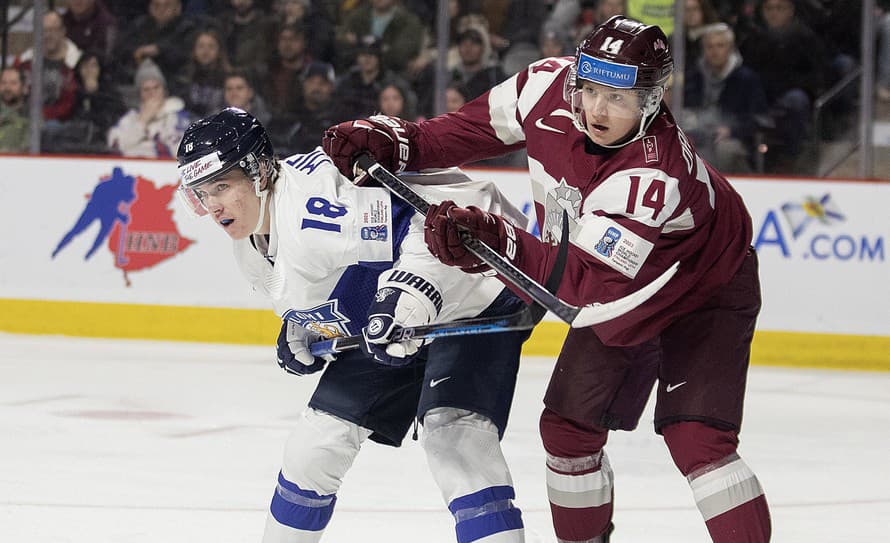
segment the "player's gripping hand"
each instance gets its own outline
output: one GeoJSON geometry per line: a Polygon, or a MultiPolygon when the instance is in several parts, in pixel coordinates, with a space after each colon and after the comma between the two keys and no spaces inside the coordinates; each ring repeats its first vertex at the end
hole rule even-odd
{"type": "Polygon", "coordinates": [[[309,344],[322,338],[318,335],[293,322],[285,320],[282,325],[277,344],[278,365],[288,373],[302,376],[320,371],[328,361],[333,360],[334,356],[328,355],[323,358],[314,357],[309,350],[309,344]]]}
{"type": "Polygon", "coordinates": [[[377,291],[368,311],[369,320],[367,326],[362,330],[366,349],[379,364],[398,367],[408,364],[424,344],[423,340],[409,339],[395,343],[392,338],[393,334],[400,329],[429,323],[437,312],[441,304],[441,298],[433,285],[427,282],[428,289],[422,288],[424,279],[414,276],[423,291],[417,291],[413,287],[407,290],[393,286],[383,286],[377,291]]]}
{"type": "Polygon", "coordinates": [[[500,216],[488,213],[474,206],[463,208],[456,206],[453,201],[446,200],[439,204],[431,205],[425,218],[424,231],[424,239],[431,253],[446,265],[459,267],[467,273],[481,273],[491,269],[475,255],[465,248],[461,241],[461,231],[468,232],[492,249],[512,261],[516,259],[519,247],[516,232],[512,224],[500,216]]]}
{"type": "Polygon", "coordinates": [[[357,156],[364,152],[370,153],[386,170],[397,173],[404,171],[414,154],[414,148],[410,140],[414,130],[414,125],[396,117],[376,115],[366,119],[348,121],[332,126],[325,131],[322,141],[322,148],[343,175],[351,179],[357,184],[362,184],[368,176],[356,177],[353,167],[357,156]]]}

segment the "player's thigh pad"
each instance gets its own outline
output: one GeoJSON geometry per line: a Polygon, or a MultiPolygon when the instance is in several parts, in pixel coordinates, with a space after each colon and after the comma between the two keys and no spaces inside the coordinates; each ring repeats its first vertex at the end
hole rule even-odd
{"type": "Polygon", "coordinates": [[[369,357],[358,351],[342,354],[326,368],[309,403],[311,407],[372,430],[371,440],[387,445],[399,446],[416,414],[424,373],[426,351],[422,350],[417,360],[405,367],[389,368],[375,362],[369,357]]]}
{"type": "Polygon", "coordinates": [[[661,333],[663,360],[660,370],[655,415],[655,427],[658,432],[668,424],[681,421],[698,421],[723,429],[740,429],[747,374],[750,355],[750,347],[761,302],[756,255],[751,251],[731,281],[719,290],[701,307],[677,320],[661,333]]]}
{"type": "MultiPolygon", "coordinates": [[[[450,407],[467,410],[484,415],[494,423],[501,438],[506,427],[513,398],[521,353],[522,343],[528,338],[530,331],[522,331],[458,336],[438,338],[430,344],[420,399],[417,408],[417,416],[422,420],[428,411],[435,408],[450,407]]],[[[494,316],[518,311],[524,304],[510,292],[505,291],[479,316],[494,316]]]]}
{"type": "Polygon", "coordinates": [[[500,447],[497,429],[490,419],[482,415],[465,410],[450,408],[435,408],[425,413],[422,440],[431,472],[445,499],[449,504],[456,498],[469,495],[489,487],[512,487],[512,479],[500,447]]]}
{"type": "Polygon", "coordinates": [[[370,435],[371,431],[356,424],[315,409],[308,408],[300,416],[286,443],[282,468],[282,475],[285,480],[296,485],[301,489],[313,491],[321,495],[331,495],[337,492],[344,476],[351,466],[364,440],[370,435]]]}
{"type": "Polygon", "coordinates": [[[564,418],[588,425],[613,430],[633,430],[637,424],[657,377],[660,350],[657,338],[637,346],[625,347],[613,347],[604,345],[592,328],[570,328],[554,369],[544,400],[546,407],[564,418]]]}

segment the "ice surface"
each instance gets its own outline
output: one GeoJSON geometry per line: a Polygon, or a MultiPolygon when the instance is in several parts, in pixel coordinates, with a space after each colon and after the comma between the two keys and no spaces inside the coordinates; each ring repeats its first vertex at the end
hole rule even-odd
{"type": "MultiPolygon", "coordinates": [[[[305,404],[318,378],[286,376],[276,365],[273,348],[10,335],[0,337],[0,543],[167,543],[204,541],[218,543],[259,541],[289,425],[305,404]]],[[[774,542],[785,543],[887,541],[890,513],[890,374],[754,367],[751,371],[740,453],[759,476],[773,510],[774,542]]],[[[454,542],[452,521],[427,470],[421,446],[408,437],[400,450],[366,443],[341,489],[337,509],[323,542],[454,542]]],[[[615,543],[684,543],[709,541],[685,480],[673,467],[663,442],[651,432],[652,408],[650,403],[636,432],[612,434],[607,448],[616,476],[615,543]]],[[[530,357],[524,360],[504,449],[512,471],[529,543],[555,541],[550,524],[537,419],[553,359],[530,357]]]]}

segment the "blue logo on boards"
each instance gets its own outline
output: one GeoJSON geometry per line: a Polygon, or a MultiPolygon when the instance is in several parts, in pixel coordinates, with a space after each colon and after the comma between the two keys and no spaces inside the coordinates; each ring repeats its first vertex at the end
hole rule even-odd
{"type": "Polygon", "coordinates": [[[776,249],[785,258],[864,262],[885,262],[885,237],[879,234],[850,229],[845,223],[847,218],[829,193],[819,197],[805,196],[796,201],[785,202],[777,209],[768,210],[753,240],[754,247],[761,255],[776,249]]]}
{"type": "Polygon", "coordinates": [[[67,232],[52,253],[53,258],[76,237],[98,220],[100,224],[99,232],[84,259],[89,260],[96,251],[107,239],[116,225],[120,224],[127,225],[130,221],[130,206],[136,199],[135,185],[136,181],[133,176],[124,174],[123,170],[119,167],[115,167],[111,176],[102,179],[95,188],[81,215],[74,226],[67,232]]]}
{"type": "Polygon", "coordinates": [[[381,224],[381,225],[362,227],[360,233],[362,240],[386,241],[388,236],[387,233],[387,228],[385,224],[381,224]]]}
{"type": "Polygon", "coordinates": [[[616,63],[598,59],[581,52],[578,62],[578,76],[586,80],[616,88],[632,88],[636,84],[638,68],[634,66],[616,63]]]}
{"type": "Polygon", "coordinates": [[[122,271],[126,285],[130,286],[129,273],[151,268],[160,263],[181,253],[194,242],[180,234],[169,205],[176,188],[176,184],[158,186],[151,180],[140,175],[129,175],[120,167],[114,167],[111,174],[102,176],[93,190],[75,223],[61,238],[51,255],[54,260],[76,237],[94,232],[94,225],[98,222],[98,232],[84,258],[89,261],[103,245],[114,255],[114,266],[122,271]]]}
{"type": "Polygon", "coordinates": [[[617,242],[621,237],[621,233],[617,228],[609,227],[606,231],[601,239],[597,243],[595,246],[595,250],[604,256],[611,257],[617,242]]]}

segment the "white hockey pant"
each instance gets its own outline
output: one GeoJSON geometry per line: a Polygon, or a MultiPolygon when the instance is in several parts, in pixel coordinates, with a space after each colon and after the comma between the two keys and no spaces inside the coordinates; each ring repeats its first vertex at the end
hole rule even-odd
{"type": "Polygon", "coordinates": [[[324,412],[309,408],[302,413],[286,443],[283,464],[267,518],[263,539],[263,543],[314,543],[318,542],[333,513],[336,502],[336,494],[346,473],[351,466],[364,440],[370,435],[371,431],[324,412]]]}
{"type": "Polygon", "coordinates": [[[481,542],[486,543],[520,543],[525,540],[520,510],[512,505],[515,495],[511,476],[501,450],[497,428],[488,417],[465,410],[450,408],[435,408],[425,414],[422,444],[426,452],[430,470],[455,520],[457,543],[481,542]]]}

